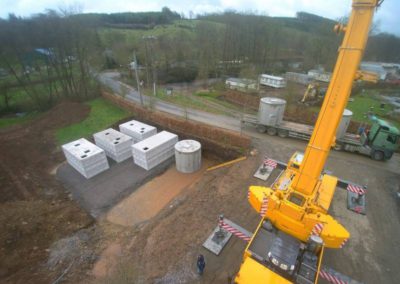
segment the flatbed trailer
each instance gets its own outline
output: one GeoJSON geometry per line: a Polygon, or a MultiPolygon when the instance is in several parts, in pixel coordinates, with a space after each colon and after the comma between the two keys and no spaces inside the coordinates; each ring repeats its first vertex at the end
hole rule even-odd
{"type": "MultiPolygon", "coordinates": [[[[309,125],[287,121],[282,121],[279,125],[273,126],[269,126],[261,125],[258,120],[256,116],[252,115],[244,115],[242,119],[242,123],[254,126],[261,133],[265,132],[272,136],[277,135],[283,138],[291,137],[308,141],[312,134],[314,127],[309,125]]],[[[352,134],[346,133],[344,137],[336,141],[342,145],[350,145],[354,147],[362,146],[361,140],[359,135],[352,134]]],[[[340,150],[340,148],[337,149],[340,150]]]]}
{"type": "MultiPolygon", "coordinates": [[[[335,143],[333,146],[334,149],[339,151],[343,150],[348,152],[357,153],[369,156],[375,160],[387,160],[391,158],[398,145],[400,139],[399,132],[395,127],[389,125],[383,120],[376,119],[376,120],[368,134],[365,130],[361,135],[346,133],[341,137],[336,139],[335,143]]],[[[257,116],[253,115],[243,115],[241,122],[242,124],[254,126],[261,133],[266,133],[272,136],[278,135],[280,137],[285,138],[289,137],[308,141],[311,137],[314,127],[309,125],[282,120],[275,125],[266,125],[260,123],[257,116]]]]}

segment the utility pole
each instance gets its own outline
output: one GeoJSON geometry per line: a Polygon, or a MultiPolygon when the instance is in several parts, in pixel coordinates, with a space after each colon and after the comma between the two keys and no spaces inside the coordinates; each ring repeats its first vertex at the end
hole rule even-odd
{"type": "Polygon", "coordinates": [[[153,44],[154,43],[150,42],[150,46],[148,48],[147,41],[149,40],[153,41],[157,39],[157,37],[152,35],[148,36],[144,36],[141,38],[143,38],[145,42],[146,60],[146,69],[148,80],[147,85],[149,88],[149,66],[148,61],[150,61],[150,65],[152,73],[153,85],[153,96],[156,97],[156,86],[157,76],[157,72],[154,60],[154,55],[153,44]],[[150,50],[150,56],[149,53],[149,48],[150,50]]]}
{"type": "Polygon", "coordinates": [[[138,94],[139,92],[141,106],[145,106],[144,105],[142,94],[140,89],[140,85],[138,73],[138,65],[136,57],[136,53],[134,51],[133,53],[133,57],[135,64],[135,74],[137,86],[138,94]]]}

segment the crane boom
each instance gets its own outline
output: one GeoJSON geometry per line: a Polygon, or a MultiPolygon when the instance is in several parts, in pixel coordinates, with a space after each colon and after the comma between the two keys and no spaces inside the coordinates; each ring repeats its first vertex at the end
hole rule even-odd
{"type": "Polygon", "coordinates": [[[324,166],[331,147],[334,143],[336,130],[337,128],[351,92],[352,85],[358,69],[366,44],[371,23],[373,18],[374,10],[377,5],[378,0],[353,0],[353,7],[347,28],[342,28],[345,32],[345,36],[342,44],[339,49],[338,59],[322,107],[312,135],[304,155],[303,161],[300,167],[299,173],[295,178],[292,185],[296,190],[309,196],[315,188],[324,166]]]}
{"type": "Polygon", "coordinates": [[[286,169],[277,179],[271,187],[257,186],[250,186],[248,196],[249,201],[253,208],[261,214],[262,218],[245,251],[242,265],[235,279],[235,283],[302,283],[313,284],[317,283],[323,255],[324,248],[341,248],[350,237],[350,233],[328,213],[338,181],[337,177],[322,172],[331,147],[335,142],[335,134],[349,97],[366,44],[375,8],[379,6],[382,1],[376,0],[352,0],[352,10],[347,27],[337,25],[336,30],[345,32],[343,42],[339,49],[337,60],[331,80],[312,135],[304,154],[296,152],[289,161],[286,169]]]}

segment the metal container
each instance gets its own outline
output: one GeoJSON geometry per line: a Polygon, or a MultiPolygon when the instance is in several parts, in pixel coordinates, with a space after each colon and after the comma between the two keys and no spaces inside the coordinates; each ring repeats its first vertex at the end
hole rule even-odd
{"type": "Polygon", "coordinates": [[[286,101],[282,99],[270,97],[263,97],[265,98],[261,98],[259,106],[258,116],[258,120],[260,124],[268,126],[276,126],[278,125],[282,122],[285,109],[286,105],[286,101]]]}
{"type": "Polygon", "coordinates": [[[176,168],[179,172],[186,173],[193,173],[201,168],[201,145],[198,141],[192,140],[183,140],[175,143],[175,154],[176,168]]]}
{"type": "Polygon", "coordinates": [[[351,110],[345,109],[340,123],[337,130],[336,135],[336,139],[340,139],[344,137],[346,133],[351,120],[353,114],[351,110]]]}

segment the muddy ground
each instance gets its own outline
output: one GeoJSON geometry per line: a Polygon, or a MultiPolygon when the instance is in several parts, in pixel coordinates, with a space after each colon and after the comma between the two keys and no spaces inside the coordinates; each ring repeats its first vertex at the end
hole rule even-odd
{"type": "Polygon", "coordinates": [[[0,246],[0,282],[7,282],[16,283],[29,282],[44,283],[50,281],[52,275],[42,267],[47,260],[49,253],[48,249],[53,242],[80,229],[88,226],[92,223],[92,219],[70,199],[64,189],[57,181],[51,173],[54,167],[64,159],[56,146],[54,136],[54,130],[85,118],[89,111],[89,107],[76,103],[62,103],[30,124],[13,127],[0,132],[0,246]]]}
{"type": "MultiPolygon", "coordinates": [[[[104,215],[95,222],[71,200],[50,172],[64,159],[54,143],[54,129],[68,123],[83,119],[89,110],[83,105],[65,105],[54,110],[31,125],[12,128],[0,134],[1,175],[0,232],[1,249],[0,254],[0,282],[19,283],[51,283],[57,279],[59,283],[228,283],[239,268],[245,243],[233,237],[218,258],[207,252],[201,245],[217,224],[217,217],[221,213],[250,231],[254,230],[260,218],[247,202],[247,187],[251,184],[263,184],[252,176],[265,154],[279,160],[286,161],[295,150],[304,150],[305,142],[259,134],[254,130],[249,129],[245,132],[253,137],[253,146],[258,150],[258,154],[232,166],[204,173],[199,179],[184,189],[156,215],[149,220],[134,226],[125,226],[112,223],[104,215]],[[205,255],[207,263],[206,272],[202,278],[197,277],[195,269],[195,258],[200,251],[205,255]]],[[[344,191],[337,190],[331,210],[332,214],[349,229],[353,236],[344,249],[327,252],[324,262],[335,269],[366,283],[398,283],[398,259],[400,255],[400,237],[399,205],[396,195],[400,185],[400,158],[397,154],[387,163],[375,162],[366,157],[334,151],[325,167],[344,179],[367,185],[368,212],[366,216],[356,215],[345,208],[346,195],[344,191]]]]}
{"type": "MultiPolygon", "coordinates": [[[[216,225],[217,216],[222,213],[228,218],[238,223],[250,231],[254,230],[259,221],[259,217],[248,204],[246,196],[247,188],[250,184],[262,184],[262,182],[251,177],[265,154],[282,161],[287,160],[294,151],[304,149],[305,143],[295,140],[264,136],[253,133],[255,137],[253,141],[255,147],[259,150],[259,154],[235,165],[204,174],[201,179],[189,187],[168,206],[149,222],[139,227],[127,227],[123,230],[128,235],[112,240],[107,251],[107,259],[113,259],[107,282],[120,283],[121,279],[129,279],[125,283],[131,282],[146,283],[229,283],[239,268],[245,244],[240,240],[233,238],[218,257],[202,248],[202,244],[216,225]],[[207,261],[206,272],[201,279],[196,275],[195,260],[198,253],[203,253],[207,261]],[[110,253],[114,247],[120,247],[120,253],[110,253]]],[[[399,221],[400,211],[396,194],[400,185],[400,160],[397,154],[389,164],[375,162],[366,157],[333,151],[326,168],[342,178],[367,185],[368,189],[367,200],[369,209],[365,217],[346,210],[346,192],[338,189],[330,211],[353,235],[343,250],[328,250],[324,259],[325,264],[359,281],[366,283],[398,283],[397,259],[400,255],[400,248],[398,238],[400,231],[399,221]]],[[[100,281],[92,276],[93,282],[100,281]]]]}

